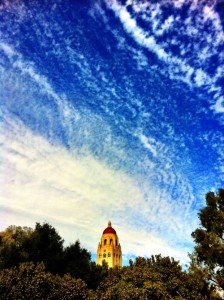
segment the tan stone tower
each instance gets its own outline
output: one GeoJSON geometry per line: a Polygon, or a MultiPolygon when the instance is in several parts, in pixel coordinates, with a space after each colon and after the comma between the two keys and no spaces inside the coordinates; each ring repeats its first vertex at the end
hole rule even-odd
{"type": "Polygon", "coordinates": [[[104,230],[100,241],[98,245],[97,254],[97,264],[102,265],[103,261],[107,262],[109,267],[112,268],[116,266],[121,267],[122,265],[122,257],[121,246],[120,246],[118,237],[115,230],[111,227],[111,223],[109,220],[108,225],[108,227],[104,230]]]}

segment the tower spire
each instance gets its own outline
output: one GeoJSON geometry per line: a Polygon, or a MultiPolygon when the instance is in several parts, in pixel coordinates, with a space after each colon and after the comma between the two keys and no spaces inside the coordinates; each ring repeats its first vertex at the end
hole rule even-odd
{"type": "Polygon", "coordinates": [[[109,219],[108,223],[108,227],[112,227],[111,221],[109,219]]]}

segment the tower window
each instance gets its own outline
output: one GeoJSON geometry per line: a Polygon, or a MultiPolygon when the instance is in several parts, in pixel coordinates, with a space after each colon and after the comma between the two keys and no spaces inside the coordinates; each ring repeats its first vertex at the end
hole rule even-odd
{"type": "Polygon", "coordinates": [[[106,258],[106,253],[105,254],[104,252],[103,257],[106,258]]]}
{"type": "Polygon", "coordinates": [[[103,257],[102,256],[102,254],[99,254],[99,258],[103,257]]]}
{"type": "Polygon", "coordinates": [[[111,257],[111,253],[108,253],[108,257],[111,257]]]}
{"type": "Polygon", "coordinates": [[[110,240],[110,244],[112,244],[113,240],[111,238],[110,240]]]}
{"type": "Polygon", "coordinates": [[[107,243],[107,239],[104,239],[104,245],[108,244],[107,243]]]}

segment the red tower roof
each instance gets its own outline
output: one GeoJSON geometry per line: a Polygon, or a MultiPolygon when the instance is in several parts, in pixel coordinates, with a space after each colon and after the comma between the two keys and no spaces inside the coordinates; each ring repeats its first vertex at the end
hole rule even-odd
{"type": "Polygon", "coordinates": [[[112,228],[110,220],[108,223],[108,227],[103,231],[103,234],[112,233],[112,234],[116,234],[116,231],[112,228]]]}

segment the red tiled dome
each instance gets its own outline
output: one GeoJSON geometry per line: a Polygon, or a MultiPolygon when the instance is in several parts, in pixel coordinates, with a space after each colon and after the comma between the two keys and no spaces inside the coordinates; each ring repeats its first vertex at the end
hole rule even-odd
{"type": "Polygon", "coordinates": [[[112,233],[112,234],[116,234],[116,231],[112,228],[111,223],[111,221],[108,222],[108,226],[103,232],[103,234],[112,233]]]}
{"type": "Polygon", "coordinates": [[[116,234],[116,231],[111,227],[107,227],[103,232],[103,234],[110,233],[116,234]]]}

